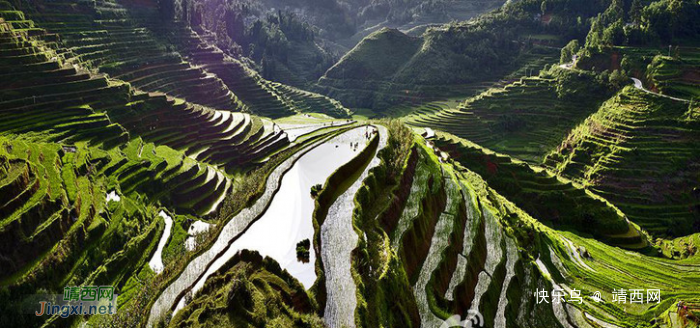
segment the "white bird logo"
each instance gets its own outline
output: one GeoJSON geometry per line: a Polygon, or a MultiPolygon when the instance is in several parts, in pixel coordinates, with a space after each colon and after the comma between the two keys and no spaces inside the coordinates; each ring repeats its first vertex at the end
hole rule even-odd
{"type": "Polygon", "coordinates": [[[465,319],[462,321],[460,315],[457,314],[453,315],[444,321],[440,327],[441,328],[461,327],[466,328],[470,328],[481,327],[484,322],[483,316],[477,311],[473,310],[469,310],[467,315],[465,319]]]}
{"type": "Polygon", "coordinates": [[[592,299],[595,301],[599,303],[603,301],[601,295],[602,294],[598,291],[597,291],[593,293],[592,299]]]}

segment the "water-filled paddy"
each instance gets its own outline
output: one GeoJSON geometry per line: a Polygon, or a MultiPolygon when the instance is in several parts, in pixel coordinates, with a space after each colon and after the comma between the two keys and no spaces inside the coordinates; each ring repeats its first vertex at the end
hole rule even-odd
{"type": "Polygon", "coordinates": [[[371,128],[359,127],[332,138],[296,158],[290,158],[273,171],[267,183],[265,194],[251,207],[242,211],[228,223],[210,249],[191,262],[180,277],[167,288],[151,310],[151,322],[165,311],[175,300],[179,301],[177,309],[184,307],[184,301],[176,298],[191,285],[193,294],[201,288],[208,277],[240,250],[245,249],[255,250],[278,261],[280,265],[296,278],[307,288],[312,286],[316,278],[314,270],[315,255],[312,250],[308,263],[297,261],[296,244],[305,239],[313,239],[314,230],[311,218],[315,204],[310,195],[311,186],[318,184],[324,184],[329,175],[356,156],[366,146],[371,128]],[[259,218],[248,227],[244,224],[263,211],[268,201],[270,205],[259,218]],[[273,193],[277,184],[273,179],[279,179],[280,174],[279,191],[273,193]]]}
{"type": "MultiPolygon", "coordinates": [[[[310,195],[311,187],[317,184],[323,184],[328,177],[343,164],[349,161],[363,149],[366,143],[363,134],[365,129],[355,129],[317,147],[301,157],[283,177],[280,189],[271,202],[270,206],[260,219],[253,224],[241,237],[234,242],[224,256],[216,260],[207,272],[206,277],[214,272],[241,249],[257,250],[262,255],[274,258],[285,269],[307,288],[312,286],[316,278],[314,270],[315,253],[310,251],[310,260],[305,264],[297,260],[296,251],[296,244],[305,239],[313,239],[314,230],[311,218],[315,207],[314,199],[310,195]]],[[[203,287],[204,279],[200,279],[193,291],[203,287]]]]}
{"type": "Polygon", "coordinates": [[[149,266],[154,272],[158,274],[162,272],[164,268],[164,265],[162,261],[162,254],[163,250],[166,245],[171,233],[173,223],[173,219],[163,211],[160,211],[159,214],[165,221],[165,228],[160,240],[157,248],[152,258],[149,262],[149,266]]]}

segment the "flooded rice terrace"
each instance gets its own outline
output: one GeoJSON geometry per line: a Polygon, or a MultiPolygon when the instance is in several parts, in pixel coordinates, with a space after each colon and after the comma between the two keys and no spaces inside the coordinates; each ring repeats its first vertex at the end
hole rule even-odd
{"type": "Polygon", "coordinates": [[[162,254],[163,250],[166,245],[170,235],[173,223],[173,219],[162,210],[159,212],[159,216],[163,218],[165,223],[164,231],[161,237],[157,248],[152,258],[149,262],[150,267],[156,274],[160,274],[164,269],[164,265],[162,261],[162,254]]]}
{"type": "Polygon", "coordinates": [[[367,144],[366,132],[375,130],[371,127],[367,128],[363,126],[350,130],[312,148],[298,153],[286,160],[273,171],[268,179],[264,195],[252,206],[243,210],[228,222],[211,248],[190,262],[182,274],[161,295],[153,306],[149,319],[151,325],[177,301],[176,311],[184,307],[184,298],[177,299],[183,291],[192,286],[192,295],[202,288],[207,278],[221,267],[241,249],[257,250],[261,255],[273,258],[286,270],[307,288],[311,287],[317,278],[314,270],[315,252],[311,251],[308,262],[304,263],[297,259],[296,244],[305,239],[313,240],[314,230],[312,220],[315,202],[310,193],[312,186],[324,183],[333,172],[356,156],[367,144]],[[260,217],[254,223],[250,224],[256,217],[260,217]]]}

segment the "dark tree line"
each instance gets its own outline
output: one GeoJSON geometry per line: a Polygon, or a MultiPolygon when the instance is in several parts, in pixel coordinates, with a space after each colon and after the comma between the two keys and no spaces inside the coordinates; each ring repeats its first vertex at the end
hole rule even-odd
{"type": "Polygon", "coordinates": [[[275,72],[280,65],[289,66],[289,55],[292,47],[297,45],[315,50],[313,60],[318,63],[317,68],[319,77],[332,62],[332,58],[318,49],[314,44],[318,32],[314,27],[292,12],[283,10],[267,11],[261,2],[254,0],[159,0],[160,11],[164,18],[186,22],[192,28],[213,32],[218,46],[231,55],[248,58],[254,62],[266,78],[274,78],[275,72]]]}
{"type": "MultiPolygon", "coordinates": [[[[420,67],[406,72],[402,80],[421,84],[464,83],[491,75],[498,75],[514,66],[520,54],[548,50],[537,46],[530,36],[535,35],[550,35],[559,40],[568,40],[574,38],[585,38],[593,18],[608,7],[609,1],[596,0],[584,3],[577,0],[523,0],[508,4],[500,9],[468,22],[457,22],[433,29],[429,29],[424,36],[432,51],[422,63],[420,67]],[[449,77],[435,75],[429,70],[438,68],[450,72],[449,77]],[[449,60],[444,60],[443,55],[449,60]]],[[[555,46],[562,41],[552,41],[555,46]]]]}
{"type": "Polygon", "coordinates": [[[586,39],[585,48],[591,51],[599,51],[613,46],[626,45],[634,45],[632,46],[659,44],[668,44],[696,38],[700,32],[700,2],[689,0],[668,0],[656,1],[644,6],[640,0],[625,1],[621,0],[613,0],[608,8],[594,19],[586,39]]]}

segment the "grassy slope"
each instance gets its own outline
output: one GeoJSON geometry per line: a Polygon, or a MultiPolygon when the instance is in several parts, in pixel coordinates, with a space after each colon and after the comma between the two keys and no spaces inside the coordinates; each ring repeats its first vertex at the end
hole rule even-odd
{"type": "Polygon", "coordinates": [[[421,43],[419,38],[411,37],[397,30],[385,28],[372,34],[364,39],[352,50],[347,54],[331,69],[325,74],[325,78],[332,79],[371,80],[390,80],[392,76],[398,72],[416,53],[419,49],[421,43]]]}
{"type": "Polygon", "coordinates": [[[220,327],[324,327],[321,319],[315,315],[316,305],[306,292],[301,284],[285,271],[282,271],[276,262],[268,258],[263,259],[258,253],[243,252],[242,254],[235,256],[224,265],[213,279],[209,279],[203,288],[183,310],[179,311],[169,324],[170,327],[209,327],[213,325],[220,327]]]}
{"type": "MultiPolygon", "coordinates": [[[[609,246],[601,242],[570,231],[560,231],[546,227],[498,194],[490,194],[480,190],[478,193],[490,200],[495,207],[501,211],[500,221],[506,232],[516,238],[520,249],[525,251],[530,259],[541,259],[550,274],[544,277],[552,283],[581,290],[585,301],[581,305],[570,303],[580,310],[585,311],[595,317],[624,327],[645,326],[655,317],[662,322],[667,322],[670,313],[675,312],[674,303],[677,299],[696,303],[698,299],[697,288],[693,286],[699,282],[695,278],[697,274],[697,258],[679,261],[651,257],[609,246]],[[660,304],[614,304],[610,302],[612,290],[621,288],[629,289],[640,288],[658,288],[662,290],[660,304]],[[601,291],[606,302],[602,305],[592,302],[589,297],[595,291],[601,291]]],[[[486,182],[474,174],[466,174],[472,186],[477,186],[486,182]]],[[[591,320],[584,320],[581,316],[572,314],[572,320],[577,321],[583,326],[588,327],[591,320]]]]}
{"type": "Polygon", "coordinates": [[[607,91],[600,88],[592,75],[581,72],[555,71],[554,73],[544,72],[541,77],[522,78],[518,81],[499,88],[492,88],[457,105],[443,102],[424,105],[404,119],[411,125],[429,127],[451,133],[497,151],[533,162],[540,162],[546,154],[556,147],[570,130],[595,111],[599,104],[605,100],[607,91]],[[560,96],[560,84],[574,90],[572,95],[560,96]]]}
{"type": "Polygon", "coordinates": [[[547,157],[545,163],[558,173],[581,182],[616,205],[634,221],[654,234],[678,236],[697,230],[698,214],[695,208],[699,201],[693,190],[699,178],[696,167],[700,156],[694,142],[698,137],[698,118],[689,111],[687,104],[658,97],[627,87],[600,107],[598,111],[570,133],[558,149],[547,157]]]}
{"type": "Polygon", "coordinates": [[[497,154],[469,142],[450,135],[440,133],[435,141],[435,145],[448,153],[463,165],[484,178],[490,186],[534,217],[545,223],[561,229],[570,228],[595,235],[602,239],[632,231],[637,238],[609,240],[612,244],[634,246],[645,245],[644,237],[639,235],[635,228],[629,225],[624,214],[605,200],[588,192],[580,186],[565,180],[540,167],[532,167],[527,164],[502,155],[497,154]]]}

